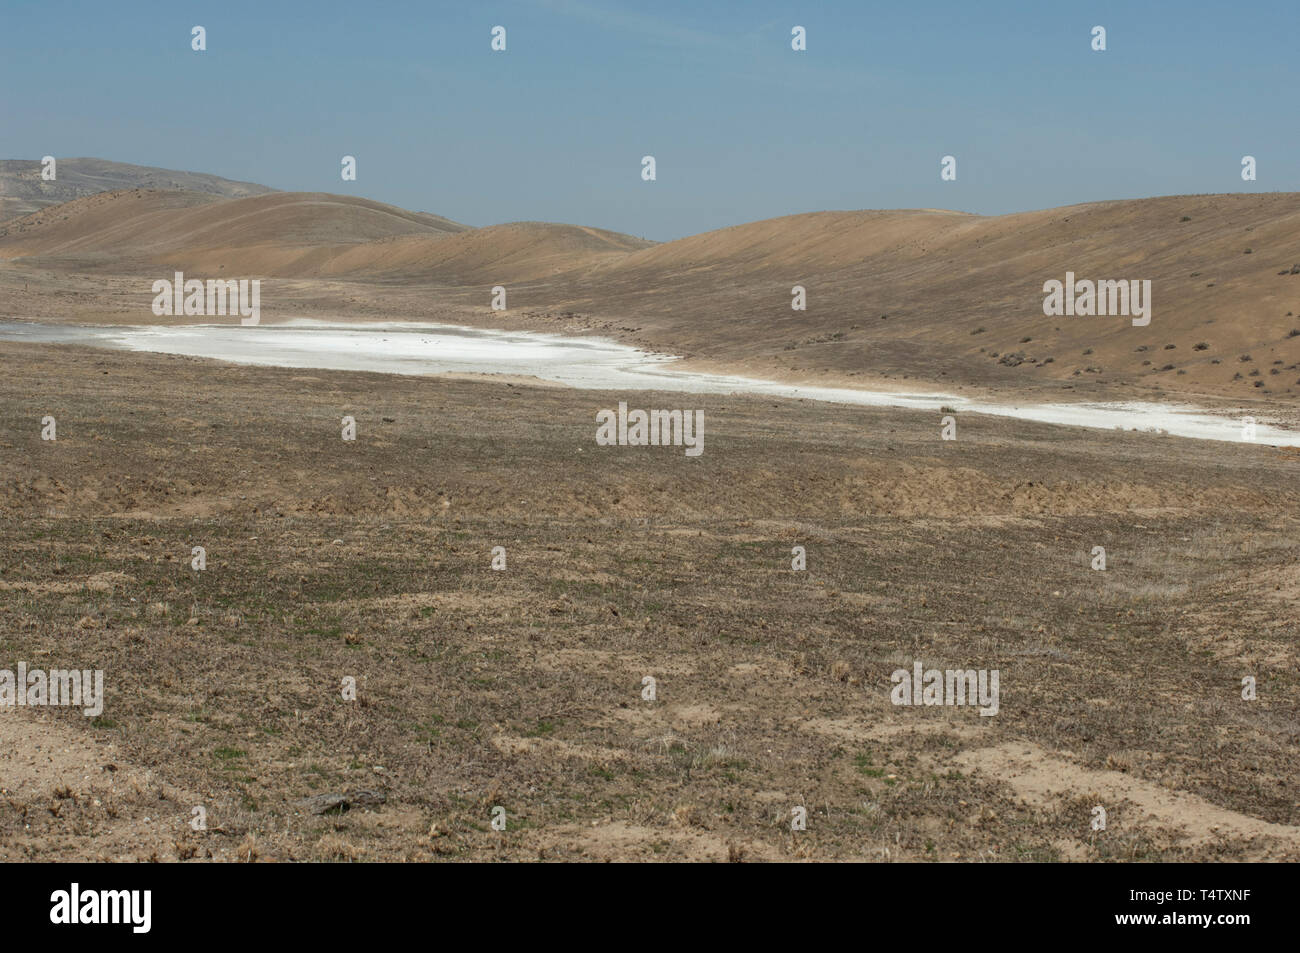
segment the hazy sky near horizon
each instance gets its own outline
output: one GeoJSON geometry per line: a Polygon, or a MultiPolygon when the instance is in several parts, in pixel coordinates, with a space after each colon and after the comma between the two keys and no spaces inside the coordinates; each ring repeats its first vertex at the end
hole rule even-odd
{"type": "Polygon", "coordinates": [[[939,207],[994,214],[1106,199],[1207,192],[1300,191],[1298,0],[1142,2],[1138,0],[890,3],[672,0],[492,0],[456,3],[239,0],[105,3],[3,0],[0,20],[0,158],[94,157],[219,175],[285,189],[354,194],[479,225],[525,220],[572,222],[661,240],[779,215],[828,209],[939,207]],[[940,159],[957,157],[957,181],[940,181],[940,159]],[[490,29],[506,27],[508,51],[492,53],[490,29]],[[1241,180],[1241,156],[1257,158],[1258,181],[1241,180]],[[342,181],[340,159],[357,157],[357,182],[342,181]],[[807,29],[807,52],[791,51],[791,27],[807,29]],[[191,51],[192,26],[207,28],[207,51],[191,51]],[[1107,28],[1107,51],[1091,50],[1092,26],[1107,28]],[[643,155],[656,157],[657,181],[641,180],[643,155]]]}

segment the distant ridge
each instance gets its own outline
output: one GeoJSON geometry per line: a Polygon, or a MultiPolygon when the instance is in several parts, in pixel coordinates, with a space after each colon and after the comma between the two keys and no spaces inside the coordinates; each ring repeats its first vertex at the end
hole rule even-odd
{"type": "Polygon", "coordinates": [[[271,193],[277,190],[258,184],[230,180],[214,175],[135,165],[94,158],[57,158],[56,179],[51,181],[42,180],[42,162],[38,159],[0,159],[0,222],[22,217],[40,209],[97,193],[127,188],[182,190],[230,198],[237,198],[271,193]]]}

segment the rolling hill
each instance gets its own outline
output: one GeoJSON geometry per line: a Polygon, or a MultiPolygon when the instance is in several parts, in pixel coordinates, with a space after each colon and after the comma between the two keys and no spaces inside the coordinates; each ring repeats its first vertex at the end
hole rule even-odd
{"type": "Polygon", "coordinates": [[[0,225],[0,257],[8,289],[17,275],[83,276],[57,308],[16,293],[5,313],[83,317],[89,309],[145,314],[147,284],[125,282],[129,275],[235,274],[278,280],[265,312],[338,318],[428,320],[598,332],[715,367],[808,382],[1014,389],[1028,394],[1069,389],[1153,396],[1177,394],[1277,399],[1300,394],[1300,194],[1182,196],[1104,202],[993,217],[938,210],[816,212],[734,226],[661,244],[576,224],[518,223],[477,228],[363,199],[318,193],[277,193],[231,198],[190,191],[132,189],[88,196],[0,225]],[[1151,324],[1135,328],[1128,317],[1047,316],[1043,311],[1044,283],[1071,272],[1079,279],[1151,281],[1151,324]],[[489,311],[489,290],[498,283],[510,287],[510,311],[489,311]],[[806,288],[807,310],[791,310],[791,288],[806,288]],[[94,283],[116,275],[112,302],[94,283]]]}

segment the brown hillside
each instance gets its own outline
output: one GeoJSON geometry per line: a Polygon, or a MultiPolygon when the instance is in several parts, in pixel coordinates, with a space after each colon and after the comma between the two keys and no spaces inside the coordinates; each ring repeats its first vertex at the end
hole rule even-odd
{"type": "Polygon", "coordinates": [[[765,221],[694,236],[629,255],[577,280],[556,282],[554,306],[635,322],[641,340],[674,352],[769,373],[816,379],[882,374],[932,381],[950,380],[1013,386],[1068,382],[1140,383],[1143,389],[1230,394],[1246,397],[1300,393],[1300,338],[1287,336],[1300,327],[1300,230],[1300,194],[1175,197],[1100,203],[996,217],[940,212],[824,212],[765,221]],[[1151,324],[1136,328],[1124,317],[1050,317],[1043,315],[1044,281],[1064,278],[1068,269],[1080,279],[1151,279],[1153,308],[1151,324]],[[791,286],[807,288],[807,311],[791,311],[791,286]]]}
{"type": "Polygon", "coordinates": [[[454,284],[531,280],[583,268],[648,247],[652,243],[604,230],[576,226],[529,222],[474,229],[433,215],[414,213],[364,199],[316,193],[278,193],[230,201],[194,192],[133,190],[99,194],[67,202],[0,227],[0,255],[54,266],[93,270],[181,269],[195,273],[222,271],[290,278],[335,277],[404,277],[446,280],[454,284]]]}
{"type": "Polygon", "coordinates": [[[96,194],[47,209],[0,227],[0,247],[6,257],[32,257],[86,266],[131,267],[196,264],[215,250],[228,251],[238,259],[261,259],[262,266],[246,270],[272,275],[320,247],[344,246],[402,235],[446,236],[468,227],[425,213],[416,213],[364,199],[320,193],[278,193],[231,200],[193,192],[132,190],[96,194]]]}

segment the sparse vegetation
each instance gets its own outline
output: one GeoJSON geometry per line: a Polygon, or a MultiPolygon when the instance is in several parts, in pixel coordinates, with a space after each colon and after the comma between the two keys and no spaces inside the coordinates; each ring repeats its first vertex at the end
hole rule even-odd
{"type": "MultiPolygon", "coordinates": [[[[7,345],[0,388],[16,419],[32,418],[51,392],[79,425],[37,454],[34,435],[9,432],[16,451],[0,455],[3,617],[32,621],[3,635],[11,657],[91,657],[109,673],[114,771],[100,755],[64,775],[72,797],[14,786],[0,802],[0,857],[32,849],[70,859],[83,843],[125,859],[367,859],[638,859],[763,859],[784,859],[795,846],[763,792],[801,792],[810,782],[835,821],[819,823],[811,857],[859,859],[888,844],[896,859],[1018,857],[1061,845],[1101,859],[1059,803],[1031,803],[1002,763],[1004,742],[1036,769],[1100,779],[1123,736],[1124,778],[1283,825],[1297,823],[1287,729],[1296,649],[1284,626],[1254,629],[1249,650],[1274,656],[1280,716],[1199,757],[1218,725],[1217,700],[1245,662],[1222,634],[1273,594],[1273,578],[1296,560],[1294,460],[1258,448],[1086,431],[1059,442],[1055,428],[984,416],[967,431],[959,463],[937,462],[932,413],[721,396],[709,398],[716,453],[705,471],[679,454],[573,453],[592,392],[312,371],[321,384],[304,388],[301,373],[113,351],[94,356],[110,379],[84,373],[84,353],[7,345]],[[934,713],[888,705],[889,672],[921,656],[938,664],[1001,668],[1005,693],[994,739],[964,734],[982,726],[975,711],[934,713]],[[334,428],[337,405],[382,407],[391,422],[341,449],[334,428]],[[194,803],[237,837],[183,838],[142,818],[186,816],[194,803]],[[380,790],[387,800],[322,817],[293,808],[301,798],[380,790]],[[1086,541],[1097,536],[1123,558],[1085,587],[1086,541]],[[197,537],[221,558],[200,576],[185,559],[197,537]],[[492,805],[506,803],[512,832],[503,840],[487,824],[492,805]],[[1151,691],[1134,695],[1115,671],[1151,674],[1151,691]],[[488,569],[489,542],[508,545],[509,571],[488,569]],[[339,673],[357,673],[358,701],[339,699],[339,673]],[[162,394],[190,393],[198,410],[180,416],[162,394]],[[639,679],[650,671],[660,680],[658,701],[642,701],[639,679]],[[794,544],[809,545],[809,572],[788,570],[794,544]],[[69,481],[96,494],[66,495],[51,476],[69,481]],[[981,822],[947,825],[953,811],[981,822]],[[110,776],[122,795],[101,797],[110,776]]],[[[1231,832],[1194,842],[1163,834],[1143,848],[1151,859],[1213,859],[1266,848],[1231,832]]],[[[71,719],[33,723],[65,749],[108,731],[71,719]]]]}

